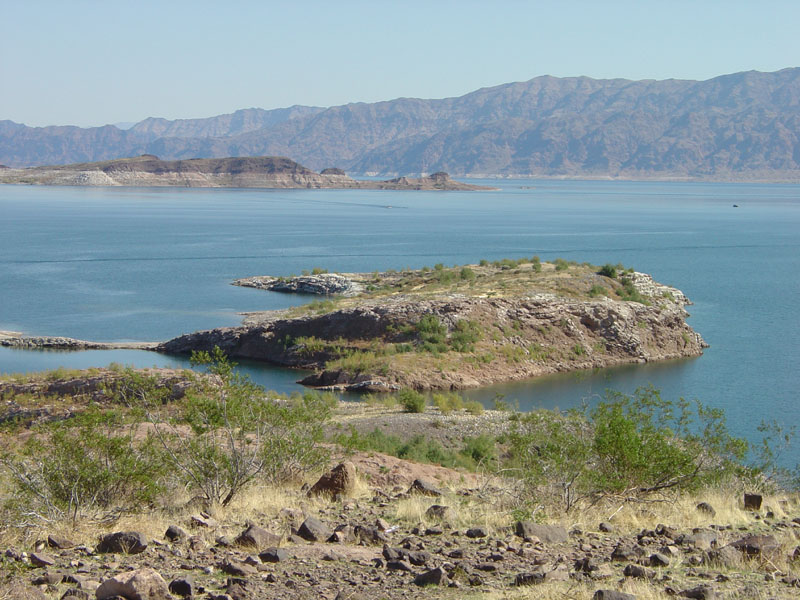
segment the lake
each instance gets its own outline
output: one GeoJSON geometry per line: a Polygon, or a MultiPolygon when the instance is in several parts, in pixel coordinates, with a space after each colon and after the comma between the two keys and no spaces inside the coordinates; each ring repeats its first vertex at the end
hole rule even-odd
{"type": "MultiPolygon", "coordinates": [[[[164,340],[185,332],[240,323],[238,312],[282,308],[306,302],[306,298],[231,286],[232,279],[259,274],[289,275],[317,267],[346,272],[398,269],[538,255],[544,260],[559,258],[598,264],[622,262],[684,291],[694,301],[689,322],[712,345],[701,358],[568,374],[470,391],[466,394],[490,405],[497,394],[524,410],[539,406],[567,408],[598,399],[607,388],[628,392],[652,382],[666,398],[691,397],[725,409],[733,432],[757,440],[756,426],[763,419],[777,419],[787,427],[800,421],[800,185],[495,180],[484,183],[502,188],[491,192],[411,192],[332,190],[274,190],[0,187],[0,329],[94,340],[164,340]]],[[[0,349],[0,372],[26,372],[58,367],[104,366],[113,361],[137,366],[186,365],[185,359],[138,351],[44,352],[0,349]]],[[[242,368],[265,387],[285,392],[297,389],[298,372],[247,363],[242,368]]],[[[800,461],[797,448],[789,458],[800,461]]]]}

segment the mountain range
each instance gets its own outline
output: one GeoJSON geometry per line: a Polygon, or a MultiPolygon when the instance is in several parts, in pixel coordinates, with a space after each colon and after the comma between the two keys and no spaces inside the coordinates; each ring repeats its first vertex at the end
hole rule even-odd
{"type": "Polygon", "coordinates": [[[112,125],[90,128],[59,126],[36,128],[0,120],[0,163],[14,167],[106,160],[148,153],[167,160],[236,156],[286,156],[315,170],[336,166],[352,174],[407,175],[445,171],[457,176],[544,176],[789,181],[800,180],[800,67],[768,73],[753,71],[725,75],[704,81],[680,80],[644,80],[538,77],[531,80],[481,89],[459,97],[433,100],[406,98],[374,103],[356,103],[326,108],[301,106],[270,110],[252,108],[210,118],[172,120],[149,118],[123,130],[112,125]]]}

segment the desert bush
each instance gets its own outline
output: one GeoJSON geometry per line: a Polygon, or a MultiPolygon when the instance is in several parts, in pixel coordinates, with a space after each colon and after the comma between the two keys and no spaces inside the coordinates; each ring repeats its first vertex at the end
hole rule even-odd
{"type": "Polygon", "coordinates": [[[404,408],[405,412],[412,413],[421,413],[425,411],[426,399],[424,395],[410,388],[406,388],[399,391],[396,396],[400,405],[404,408]]]}
{"type": "Polygon", "coordinates": [[[455,411],[463,410],[463,401],[460,395],[454,392],[450,392],[448,393],[434,393],[432,396],[432,403],[439,409],[442,414],[448,415],[455,411]]]}
{"type": "Polygon", "coordinates": [[[474,351],[475,343],[481,339],[482,335],[481,327],[476,321],[470,320],[459,320],[456,324],[450,336],[449,342],[452,349],[458,352],[470,352],[474,351]]]}
{"type": "Polygon", "coordinates": [[[166,470],[159,449],[152,438],[136,441],[136,432],[139,422],[124,416],[121,411],[91,408],[69,420],[45,426],[27,441],[18,454],[8,454],[2,457],[2,464],[13,482],[14,496],[11,501],[23,507],[27,514],[47,519],[69,517],[74,519],[93,509],[128,508],[153,502],[161,491],[166,470]]]}
{"type": "Polygon", "coordinates": [[[447,340],[447,328],[436,315],[430,314],[425,314],[419,321],[415,327],[417,335],[421,343],[420,349],[435,354],[444,353],[448,351],[447,340]]]}
{"type": "Polygon", "coordinates": [[[607,288],[601,285],[596,284],[591,287],[588,293],[589,297],[593,298],[601,296],[607,296],[607,288]]]}
{"type": "Polygon", "coordinates": [[[484,410],[483,406],[480,402],[476,401],[470,401],[465,403],[464,408],[469,414],[476,416],[483,414],[484,410]]]}
{"type": "Polygon", "coordinates": [[[570,263],[566,260],[562,258],[556,258],[554,262],[556,272],[557,271],[564,271],[568,269],[570,263]]]}
{"type": "Polygon", "coordinates": [[[599,269],[598,274],[614,279],[616,279],[617,275],[617,266],[607,263],[599,269]]]}
{"type": "Polygon", "coordinates": [[[330,416],[336,397],[309,392],[286,399],[269,399],[264,390],[234,370],[234,366],[217,346],[212,352],[197,352],[192,355],[192,363],[204,365],[221,383],[206,385],[187,395],[180,407],[179,414],[169,421],[163,421],[152,411],[147,412],[164,453],[165,460],[189,487],[203,495],[209,501],[226,505],[243,489],[258,477],[277,484],[295,478],[310,470],[319,467],[327,458],[327,452],[320,444],[323,440],[323,426],[330,416]]]}
{"type": "Polygon", "coordinates": [[[476,278],[475,272],[468,267],[463,267],[460,271],[460,279],[466,281],[474,281],[476,278]]]}
{"type": "Polygon", "coordinates": [[[659,392],[651,386],[637,389],[632,396],[607,391],[606,400],[593,409],[566,413],[538,411],[520,417],[509,437],[511,456],[523,479],[531,486],[559,496],[564,508],[569,511],[579,500],[613,495],[624,501],[670,490],[690,490],[715,483],[739,470],[748,447],[745,441],[729,435],[722,411],[680,399],[676,402],[662,400],[659,392]]]}

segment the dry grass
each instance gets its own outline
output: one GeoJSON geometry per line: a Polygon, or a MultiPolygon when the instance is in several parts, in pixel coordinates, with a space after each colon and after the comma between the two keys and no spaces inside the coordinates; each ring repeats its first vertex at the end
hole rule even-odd
{"type": "Polygon", "coordinates": [[[473,497],[467,497],[456,494],[453,490],[448,490],[443,497],[437,498],[418,495],[412,495],[398,502],[395,515],[397,521],[410,526],[420,524],[428,526],[444,523],[457,528],[484,527],[491,533],[496,533],[500,528],[513,525],[509,512],[498,508],[496,503],[473,497]],[[443,505],[449,507],[448,515],[444,520],[427,516],[426,511],[433,505],[443,505]]]}

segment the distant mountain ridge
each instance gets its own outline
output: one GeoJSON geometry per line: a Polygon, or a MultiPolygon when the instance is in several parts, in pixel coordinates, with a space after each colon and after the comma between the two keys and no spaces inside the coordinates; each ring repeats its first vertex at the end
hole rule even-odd
{"type": "Polygon", "coordinates": [[[769,73],[752,71],[721,76],[705,81],[673,80],[644,80],[538,77],[531,80],[481,89],[460,97],[432,100],[401,98],[387,102],[349,104],[327,108],[299,106],[276,110],[247,109],[206,119],[147,119],[124,131],[112,126],[95,128],[59,127],[34,128],[0,120],[0,164],[19,166],[97,161],[148,153],[167,159],[237,156],[287,156],[315,170],[335,166],[354,174],[400,175],[446,171],[457,176],[532,176],[717,179],[722,180],[800,180],[800,67],[769,73]]]}

